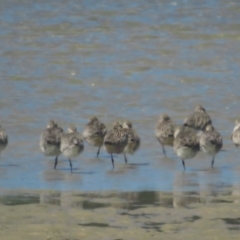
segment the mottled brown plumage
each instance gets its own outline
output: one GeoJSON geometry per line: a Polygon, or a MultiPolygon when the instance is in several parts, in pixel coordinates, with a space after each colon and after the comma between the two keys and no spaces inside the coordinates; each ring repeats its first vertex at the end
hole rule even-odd
{"type": "Polygon", "coordinates": [[[118,154],[119,154],[123,153],[124,149],[126,146],[128,142],[128,136],[126,132],[123,128],[121,124],[119,122],[115,122],[117,123],[114,123],[113,127],[106,135],[104,139],[104,145],[106,150],[110,155],[111,153],[111,158],[113,167],[114,169],[114,164],[113,153],[118,154]]]}
{"type": "Polygon", "coordinates": [[[192,129],[187,127],[181,126],[182,127],[177,127],[175,128],[174,137],[173,148],[178,157],[181,158],[184,169],[185,171],[185,162],[184,160],[193,158],[194,157],[195,157],[200,148],[199,147],[199,139],[197,133],[192,129]]]}
{"type": "Polygon", "coordinates": [[[210,116],[208,114],[205,109],[202,105],[198,105],[195,109],[194,113],[187,117],[184,121],[184,126],[190,127],[195,129],[198,130],[205,130],[205,129],[207,125],[211,125],[212,123],[210,116]]]}
{"type": "Polygon", "coordinates": [[[62,134],[61,139],[61,146],[60,148],[62,153],[68,158],[71,170],[72,173],[72,165],[71,158],[77,157],[84,149],[84,144],[83,139],[79,133],[77,131],[76,127],[72,126],[70,126],[67,133],[62,134]]]}
{"type": "Polygon", "coordinates": [[[140,138],[137,133],[132,127],[132,123],[130,121],[126,121],[123,123],[123,127],[125,131],[127,134],[128,138],[128,142],[125,148],[124,149],[124,153],[125,163],[127,163],[127,159],[126,154],[133,154],[137,151],[140,146],[140,138]]]}
{"type": "Polygon", "coordinates": [[[231,135],[231,138],[236,147],[239,147],[240,145],[240,119],[237,119],[235,123],[235,126],[231,135]]]}
{"type": "Polygon", "coordinates": [[[102,147],[105,135],[107,134],[107,129],[105,125],[103,123],[99,121],[97,117],[92,117],[89,122],[85,125],[83,133],[83,137],[90,145],[98,147],[97,156],[97,158],[100,152],[100,148],[102,147]]]}
{"type": "Polygon", "coordinates": [[[166,158],[166,152],[164,147],[165,145],[172,146],[173,146],[174,135],[174,131],[175,125],[174,123],[167,114],[161,114],[159,118],[155,132],[155,134],[160,144],[161,144],[163,153],[166,158]]]}
{"type": "Polygon", "coordinates": [[[53,120],[50,120],[46,128],[43,132],[40,137],[40,141],[39,145],[41,150],[44,154],[46,156],[56,156],[54,166],[54,168],[55,170],[58,162],[58,157],[61,153],[60,149],[61,135],[63,133],[63,129],[59,127],[57,123],[53,120]]]}
{"type": "Polygon", "coordinates": [[[212,125],[208,125],[206,128],[206,130],[201,133],[199,141],[200,143],[200,149],[204,152],[212,156],[212,158],[213,156],[211,165],[213,168],[215,156],[221,149],[223,144],[222,141],[222,136],[216,131],[215,131],[213,126],[212,125]]]}
{"type": "Polygon", "coordinates": [[[8,144],[8,137],[5,130],[3,129],[1,125],[0,126],[0,153],[5,149],[8,144]]]}

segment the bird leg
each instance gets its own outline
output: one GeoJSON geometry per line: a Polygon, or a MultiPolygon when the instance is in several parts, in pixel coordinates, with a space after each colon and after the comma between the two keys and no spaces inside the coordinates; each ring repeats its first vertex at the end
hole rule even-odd
{"type": "Polygon", "coordinates": [[[55,170],[58,162],[58,156],[56,156],[54,166],[54,168],[55,170]]]}
{"type": "Polygon", "coordinates": [[[182,164],[185,172],[185,163],[183,159],[182,158],[182,164]]]}
{"type": "Polygon", "coordinates": [[[69,161],[71,172],[72,174],[72,163],[70,158],[69,161]]]}
{"type": "Polygon", "coordinates": [[[163,144],[161,144],[163,153],[164,155],[165,158],[166,156],[166,152],[163,144]]]}
{"type": "Polygon", "coordinates": [[[214,154],[211,164],[212,169],[213,168],[214,164],[215,155],[214,154]]]}
{"type": "Polygon", "coordinates": [[[100,148],[99,146],[97,153],[97,158],[98,158],[100,151],[101,146],[100,148]]]}
{"type": "Polygon", "coordinates": [[[113,168],[114,170],[114,162],[113,155],[111,153],[111,159],[113,168]]]}
{"type": "Polygon", "coordinates": [[[126,165],[128,161],[125,153],[124,154],[125,163],[126,165]]]}

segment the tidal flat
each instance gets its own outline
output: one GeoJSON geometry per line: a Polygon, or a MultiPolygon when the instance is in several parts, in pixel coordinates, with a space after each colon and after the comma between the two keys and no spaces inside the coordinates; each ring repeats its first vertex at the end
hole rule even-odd
{"type": "Polygon", "coordinates": [[[6,240],[26,240],[30,239],[41,240],[73,240],[84,239],[88,240],[103,239],[115,240],[126,239],[189,239],[239,239],[240,223],[239,211],[240,197],[240,192],[232,188],[220,193],[198,192],[156,192],[152,191],[140,192],[88,192],[64,191],[66,192],[46,190],[41,191],[17,190],[12,191],[6,190],[1,190],[0,205],[0,238],[6,240]]]}

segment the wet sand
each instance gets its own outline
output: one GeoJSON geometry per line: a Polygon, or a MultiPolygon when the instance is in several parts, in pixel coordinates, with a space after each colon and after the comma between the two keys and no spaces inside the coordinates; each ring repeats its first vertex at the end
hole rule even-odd
{"type": "Polygon", "coordinates": [[[0,188],[13,189],[38,189],[96,191],[140,191],[144,189],[160,191],[171,191],[176,171],[182,171],[182,163],[171,148],[166,148],[168,159],[163,157],[161,147],[155,137],[154,132],[159,115],[165,112],[178,124],[182,124],[184,120],[198,104],[202,104],[210,115],[216,129],[223,137],[225,152],[221,152],[216,156],[215,165],[216,172],[210,172],[211,157],[200,153],[193,159],[186,163],[186,171],[199,173],[194,182],[210,179],[225,185],[235,184],[235,168],[239,166],[239,150],[235,148],[230,138],[234,125],[235,119],[239,117],[239,43],[240,29],[239,24],[240,2],[236,0],[229,1],[151,1],[137,0],[129,2],[103,0],[83,1],[73,0],[63,5],[61,1],[54,0],[50,3],[46,0],[38,1],[30,0],[22,2],[12,0],[0,5],[2,11],[0,40],[0,70],[1,74],[0,85],[0,123],[8,134],[9,144],[0,157],[0,188]],[[72,123],[81,132],[91,116],[97,116],[110,129],[116,120],[131,120],[141,139],[141,148],[133,155],[128,157],[129,165],[125,167],[123,156],[115,157],[116,171],[112,171],[110,156],[102,148],[99,159],[96,159],[96,149],[85,142],[84,150],[79,157],[73,160],[74,177],[69,174],[70,170],[68,161],[64,156],[60,156],[57,171],[53,170],[54,158],[44,156],[39,149],[39,136],[50,119],[55,119],[65,131],[72,123]]]}
{"type": "Polygon", "coordinates": [[[0,206],[0,238],[6,240],[19,239],[53,240],[98,239],[161,239],[195,239],[239,239],[240,222],[239,213],[239,192],[230,190],[215,196],[205,195],[197,195],[194,193],[185,193],[177,192],[173,193],[163,192],[128,193],[106,192],[92,193],[47,191],[29,191],[25,190],[11,191],[1,191],[0,206]]]}

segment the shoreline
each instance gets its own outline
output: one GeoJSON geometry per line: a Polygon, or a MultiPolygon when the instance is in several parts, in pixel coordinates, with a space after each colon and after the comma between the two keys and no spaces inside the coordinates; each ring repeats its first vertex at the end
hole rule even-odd
{"type": "Polygon", "coordinates": [[[147,192],[101,192],[61,191],[41,190],[30,191],[25,189],[15,191],[1,189],[0,194],[0,237],[5,240],[16,239],[39,239],[58,240],[87,239],[158,239],[159,237],[169,239],[230,239],[238,239],[240,227],[239,212],[239,191],[231,191],[220,193],[214,196],[203,192],[200,196],[192,192],[175,192],[169,193],[145,191],[147,192]]]}

